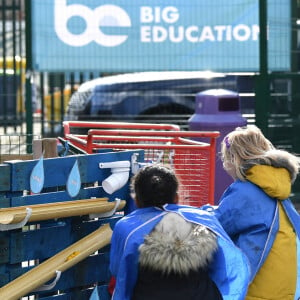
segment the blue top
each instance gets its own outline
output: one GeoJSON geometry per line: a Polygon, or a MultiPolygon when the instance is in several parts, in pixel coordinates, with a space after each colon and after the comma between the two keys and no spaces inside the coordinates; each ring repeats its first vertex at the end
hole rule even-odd
{"type": "MultiPolygon", "coordinates": [[[[258,186],[248,181],[244,182],[237,180],[227,189],[223,195],[219,206],[215,211],[215,215],[219,220],[222,225],[235,244],[246,253],[250,263],[251,271],[250,283],[252,281],[268,255],[273,244],[279,228],[279,223],[278,202],[268,195],[258,186]],[[260,201],[253,201],[255,199],[260,201]]],[[[300,236],[300,220],[299,216],[289,198],[281,201],[283,207],[298,237],[300,236]]]]}
{"type": "Polygon", "coordinates": [[[204,210],[193,207],[173,204],[168,204],[161,208],[153,207],[138,209],[118,221],[114,229],[111,243],[110,262],[110,270],[112,275],[116,277],[116,285],[112,300],[130,300],[137,278],[139,253],[138,248],[144,241],[145,235],[149,234],[166,213],[173,212],[180,214],[186,220],[201,225],[205,226],[216,234],[219,248],[215,254],[213,262],[210,267],[210,276],[217,286],[222,295],[224,300],[243,300],[246,294],[249,281],[249,272],[248,260],[238,247],[237,248],[223,229],[217,219],[210,213],[204,210]]]}

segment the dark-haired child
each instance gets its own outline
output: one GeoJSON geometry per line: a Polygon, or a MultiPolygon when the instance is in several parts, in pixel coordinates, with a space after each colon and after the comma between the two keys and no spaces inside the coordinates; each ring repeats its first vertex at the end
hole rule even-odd
{"type": "Polygon", "coordinates": [[[143,168],[133,177],[132,186],[136,203],[138,209],[121,219],[115,226],[111,243],[110,268],[112,274],[116,281],[112,299],[117,300],[160,300],[164,299],[181,300],[193,300],[197,299],[208,300],[244,300],[248,284],[248,265],[244,254],[234,245],[213,215],[206,211],[188,206],[178,205],[178,179],[172,170],[162,165],[151,165],[143,168]]]}

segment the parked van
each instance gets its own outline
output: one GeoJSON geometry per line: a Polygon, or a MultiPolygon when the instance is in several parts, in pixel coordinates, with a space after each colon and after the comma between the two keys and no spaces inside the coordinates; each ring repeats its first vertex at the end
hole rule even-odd
{"type": "MultiPolygon", "coordinates": [[[[207,89],[214,89],[221,88],[239,92],[253,92],[252,78],[249,76],[244,76],[226,75],[221,73],[203,72],[181,72],[148,72],[132,73],[109,76],[96,79],[83,83],[71,97],[67,109],[66,120],[120,120],[133,121],[145,118],[150,121],[152,117],[171,115],[174,116],[185,115],[186,119],[195,112],[195,97],[197,93],[207,89]]],[[[253,99],[241,107],[253,107],[253,99]]]]}

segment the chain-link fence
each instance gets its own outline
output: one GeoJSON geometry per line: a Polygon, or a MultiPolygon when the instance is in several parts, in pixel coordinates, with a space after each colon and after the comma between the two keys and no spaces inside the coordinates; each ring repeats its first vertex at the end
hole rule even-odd
{"type": "MultiPolygon", "coordinates": [[[[160,91],[149,86],[137,89],[132,88],[132,82],[122,82],[127,89],[127,101],[111,110],[104,106],[91,105],[87,94],[86,105],[75,118],[82,120],[90,120],[137,121],[177,123],[183,128],[187,128],[187,121],[193,113],[195,95],[204,89],[225,88],[239,92],[241,99],[241,111],[250,123],[256,122],[276,145],[294,152],[300,153],[300,142],[298,134],[300,108],[299,103],[299,47],[300,41],[299,26],[300,6],[299,1],[276,0],[272,1],[260,1],[253,6],[253,14],[259,16],[260,37],[264,37],[266,23],[269,36],[257,42],[259,64],[258,72],[246,73],[235,73],[236,79],[233,83],[224,78],[209,78],[197,86],[187,86],[179,90],[168,90],[165,82],[161,83],[162,87],[160,91]],[[137,103],[144,103],[148,100],[153,104],[137,113],[137,103]],[[281,71],[279,67],[283,63],[291,67],[281,71]],[[288,12],[289,18],[282,18],[283,11],[288,12]],[[176,100],[168,102],[167,95],[176,100]],[[183,105],[183,101],[190,104],[183,105]]],[[[32,60],[31,53],[25,53],[33,43],[29,28],[32,15],[31,7],[32,1],[14,0],[5,0],[0,3],[0,16],[1,20],[0,33],[1,50],[0,61],[0,124],[3,129],[3,134],[11,133],[32,134],[28,128],[33,127],[33,133],[45,136],[57,136],[61,134],[61,122],[70,116],[68,107],[71,97],[82,83],[96,78],[114,74],[115,70],[102,69],[100,65],[98,70],[79,70],[74,60],[74,70],[52,72],[36,71],[34,64],[26,75],[26,60],[32,60]],[[26,102],[25,83],[30,78],[31,103],[26,102]],[[32,105],[32,116],[28,114],[25,106],[32,105]]],[[[211,53],[219,63],[227,61],[227,73],[230,69],[229,58],[248,60],[253,59],[247,51],[242,53],[224,51],[220,53],[211,53]]],[[[111,103],[120,101],[119,95],[124,94],[124,90],[115,89],[98,95],[97,102],[111,103]]],[[[207,3],[206,12],[210,14],[212,20],[217,20],[217,11],[209,10],[213,3],[207,3]]],[[[215,44],[219,43],[223,33],[228,31],[227,26],[222,32],[219,26],[219,36],[215,35],[215,44]]],[[[236,34],[246,37],[246,27],[238,27],[236,34]]],[[[237,6],[234,1],[226,4],[231,12],[237,6]]],[[[50,40],[45,39],[45,47],[54,50],[50,40]]],[[[241,10],[243,5],[249,5],[249,1],[240,1],[238,6],[241,10]]],[[[37,1],[33,4],[50,5],[45,1],[37,1]]],[[[83,5],[89,6],[90,2],[77,0],[83,5]]],[[[128,72],[137,72],[134,64],[128,72]]],[[[202,58],[199,56],[194,56],[195,62],[202,58]]],[[[90,60],[94,61],[97,57],[91,55],[90,60]]],[[[233,75],[227,74],[227,78],[233,75]]]]}

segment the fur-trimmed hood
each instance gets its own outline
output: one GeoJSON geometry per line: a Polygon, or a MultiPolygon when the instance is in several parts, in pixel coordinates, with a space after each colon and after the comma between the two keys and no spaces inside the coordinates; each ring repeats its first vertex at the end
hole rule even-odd
{"type": "Polygon", "coordinates": [[[300,158],[297,157],[284,150],[272,149],[274,150],[267,151],[263,157],[247,161],[243,167],[246,171],[247,170],[256,165],[267,165],[272,166],[276,168],[284,168],[288,170],[292,184],[294,182],[299,172],[300,166],[300,158]]]}
{"type": "Polygon", "coordinates": [[[204,226],[188,222],[181,216],[178,213],[168,212],[156,226],[152,232],[146,236],[144,242],[139,248],[139,262],[141,266],[153,269],[167,274],[173,272],[175,273],[186,274],[191,270],[197,270],[200,268],[206,268],[208,264],[212,259],[214,253],[217,249],[217,239],[214,233],[205,227],[204,226]]]}
{"type": "Polygon", "coordinates": [[[291,183],[295,180],[299,170],[299,159],[293,155],[285,151],[279,150],[272,150],[267,152],[265,156],[261,160],[259,159],[249,161],[248,168],[246,172],[246,179],[262,188],[270,197],[275,198],[279,200],[283,200],[289,197],[291,190],[291,183]]]}

